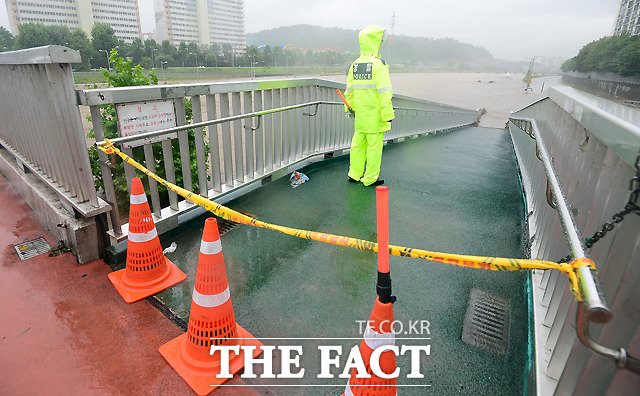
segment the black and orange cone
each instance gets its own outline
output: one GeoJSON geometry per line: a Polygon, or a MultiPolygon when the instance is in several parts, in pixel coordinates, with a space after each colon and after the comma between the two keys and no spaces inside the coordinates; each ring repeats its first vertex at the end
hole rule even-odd
{"type": "Polygon", "coordinates": [[[376,287],[377,297],[359,349],[369,378],[357,378],[358,370],[353,368],[343,396],[392,396],[397,395],[396,356],[393,350],[383,348],[395,346],[395,335],[392,328],[394,322],[393,307],[396,297],[392,295],[389,261],[388,191],[388,187],[376,186],[377,205],[378,267],[378,279],[376,287]],[[371,358],[374,351],[379,348],[383,351],[379,356],[378,362],[380,370],[384,373],[386,378],[376,375],[371,368],[371,358]]]}
{"type": "Polygon", "coordinates": [[[147,200],[140,178],[134,177],[131,184],[130,210],[126,268],[109,274],[109,278],[119,293],[127,303],[132,303],[157,293],[186,279],[186,275],[168,259],[164,255],[147,200]]]}
{"type": "MultiPolygon", "coordinates": [[[[262,353],[262,343],[236,323],[231,299],[217,223],[214,218],[208,218],[205,222],[198,263],[187,332],[160,347],[160,353],[197,394],[205,396],[228,379],[216,377],[221,373],[220,353],[210,354],[211,346],[255,346],[252,357],[256,357],[262,353]]],[[[229,373],[236,374],[244,365],[244,350],[240,348],[238,354],[230,353],[229,373]]]]}

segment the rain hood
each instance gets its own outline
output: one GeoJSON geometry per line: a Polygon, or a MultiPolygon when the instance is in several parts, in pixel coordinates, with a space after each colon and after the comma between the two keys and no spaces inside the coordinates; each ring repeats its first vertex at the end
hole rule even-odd
{"type": "Polygon", "coordinates": [[[378,57],[381,45],[387,37],[387,33],[384,28],[374,25],[369,25],[359,32],[360,54],[368,53],[373,55],[378,57]]]}

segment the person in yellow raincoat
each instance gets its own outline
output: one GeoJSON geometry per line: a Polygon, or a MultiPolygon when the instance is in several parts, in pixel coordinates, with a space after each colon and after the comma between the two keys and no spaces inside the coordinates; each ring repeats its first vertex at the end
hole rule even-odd
{"type": "MultiPolygon", "coordinates": [[[[370,24],[359,32],[360,56],[351,65],[349,69],[345,97],[355,115],[355,131],[352,139],[350,155],[350,166],[348,174],[350,182],[361,182],[366,186],[383,184],[384,180],[379,178],[384,137],[385,131],[391,130],[391,122],[395,117],[392,101],[393,92],[389,74],[389,67],[380,57],[379,52],[382,44],[386,38],[387,34],[384,28],[370,24]]],[[[345,105],[345,111],[349,110],[345,105]]]]}

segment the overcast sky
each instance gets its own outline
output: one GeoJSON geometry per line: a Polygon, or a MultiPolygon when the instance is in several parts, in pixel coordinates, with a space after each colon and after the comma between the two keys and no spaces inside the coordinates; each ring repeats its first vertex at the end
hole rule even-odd
{"type": "MultiPolygon", "coordinates": [[[[394,11],[395,17],[393,33],[407,36],[437,38],[449,37],[467,43],[484,47],[496,58],[511,60],[525,60],[535,56],[560,56],[566,59],[575,56],[584,45],[592,41],[611,34],[619,0],[394,0],[362,0],[356,1],[334,0],[244,0],[246,33],[284,26],[303,24],[354,29],[359,29],[369,24],[381,25],[391,31],[394,11]]],[[[154,30],[153,0],[138,0],[141,13],[142,32],[150,32],[154,30]]],[[[9,30],[8,20],[4,1],[0,0],[0,24],[9,30]]]]}

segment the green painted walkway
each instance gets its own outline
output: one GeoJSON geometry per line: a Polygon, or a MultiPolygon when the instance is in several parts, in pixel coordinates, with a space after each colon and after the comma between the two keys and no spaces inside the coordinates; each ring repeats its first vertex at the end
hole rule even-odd
{"type": "MultiPolygon", "coordinates": [[[[359,344],[362,335],[357,321],[367,320],[375,300],[376,254],[300,239],[263,229],[242,225],[221,237],[237,322],[259,338],[354,338],[338,340],[263,340],[268,345],[303,345],[302,367],[306,369],[305,380],[264,379],[246,380],[262,393],[288,395],[342,394],[347,379],[337,378],[343,368],[332,370],[336,379],[317,379],[319,359],[317,345],[343,345],[342,365],[351,346],[359,344]],[[302,384],[334,385],[320,388],[272,387],[268,384],[302,384]]],[[[390,240],[392,244],[437,251],[486,256],[523,257],[523,200],[509,136],[505,130],[471,127],[388,145],[384,148],[381,175],[389,188],[390,240]]],[[[424,379],[406,379],[411,364],[408,356],[397,358],[401,373],[399,384],[426,385],[432,386],[399,388],[397,394],[410,395],[517,395],[522,394],[527,348],[526,274],[517,272],[492,272],[392,256],[390,261],[394,295],[399,299],[394,306],[395,318],[403,323],[405,332],[414,321],[428,321],[430,334],[397,334],[396,345],[431,345],[431,356],[421,358],[424,379]],[[500,357],[462,342],[461,337],[469,293],[473,287],[510,299],[511,305],[511,330],[507,358],[500,357]],[[402,337],[431,338],[401,341],[402,337]]],[[[232,208],[257,215],[260,220],[297,228],[319,231],[376,241],[375,190],[347,182],[347,156],[313,169],[303,170],[311,180],[293,190],[285,177],[228,204],[232,208]]],[[[159,294],[160,299],[182,318],[188,317],[204,218],[198,219],[191,230],[175,238],[179,249],[167,256],[189,275],[185,282],[159,294]]],[[[279,362],[273,370],[279,372],[279,362]]]]}

